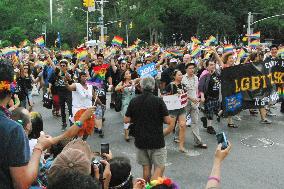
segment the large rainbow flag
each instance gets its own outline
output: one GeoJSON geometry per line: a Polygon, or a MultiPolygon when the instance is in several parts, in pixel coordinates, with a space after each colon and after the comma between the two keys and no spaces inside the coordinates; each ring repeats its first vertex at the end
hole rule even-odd
{"type": "Polygon", "coordinates": [[[109,64],[101,64],[103,65],[98,65],[94,67],[93,66],[94,77],[93,77],[87,81],[87,83],[93,86],[99,87],[103,87],[105,79],[105,77],[107,70],[109,66],[109,64]]]}
{"type": "Polygon", "coordinates": [[[201,55],[201,50],[199,46],[196,46],[194,50],[191,52],[191,56],[193,57],[197,57],[201,55]]]}
{"type": "Polygon", "coordinates": [[[112,45],[113,45],[116,46],[114,45],[118,46],[122,46],[123,40],[123,38],[119,36],[115,36],[112,41],[112,45]]]}
{"type": "Polygon", "coordinates": [[[7,47],[1,50],[2,53],[1,54],[5,56],[12,55],[12,54],[16,54],[18,51],[16,47],[7,47]]]}
{"type": "Polygon", "coordinates": [[[38,37],[36,40],[35,38],[35,42],[38,46],[43,47],[45,44],[43,36],[38,37]]]}
{"type": "Polygon", "coordinates": [[[253,40],[252,43],[251,41],[249,45],[250,47],[255,49],[256,48],[260,45],[260,40],[253,40]]]}
{"type": "Polygon", "coordinates": [[[76,49],[75,51],[77,54],[77,59],[82,60],[86,58],[88,54],[87,50],[84,48],[78,48],[80,49],[76,49]]]}

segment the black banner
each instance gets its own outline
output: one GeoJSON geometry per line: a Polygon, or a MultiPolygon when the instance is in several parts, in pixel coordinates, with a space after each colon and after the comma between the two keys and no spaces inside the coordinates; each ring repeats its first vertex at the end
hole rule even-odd
{"type": "Polygon", "coordinates": [[[221,75],[222,102],[222,107],[224,111],[225,115],[234,115],[243,109],[259,108],[269,104],[270,103],[275,103],[284,97],[284,60],[278,59],[276,60],[271,60],[263,62],[253,63],[244,64],[223,69],[221,75]]]}

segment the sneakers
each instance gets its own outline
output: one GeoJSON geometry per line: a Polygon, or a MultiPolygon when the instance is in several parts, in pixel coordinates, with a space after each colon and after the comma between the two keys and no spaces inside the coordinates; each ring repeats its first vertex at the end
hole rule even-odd
{"type": "Polygon", "coordinates": [[[276,116],[276,114],[275,114],[270,111],[269,111],[266,113],[268,114],[266,115],[271,117],[272,116],[276,116]]]}
{"type": "Polygon", "coordinates": [[[265,119],[263,120],[261,120],[260,123],[263,124],[271,124],[273,122],[271,120],[265,119]]]}
{"type": "Polygon", "coordinates": [[[102,130],[98,130],[99,137],[103,138],[104,136],[104,134],[102,130]]]}
{"type": "Polygon", "coordinates": [[[239,118],[241,117],[236,115],[232,117],[234,118],[233,119],[237,121],[241,121],[243,119],[239,118]]]}
{"type": "Polygon", "coordinates": [[[200,119],[203,124],[203,127],[206,128],[207,128],[207,121],[206,117],[201,117],[200,119]]]}
{"type": "Polygon", "coordinates": [[[215,129],[211,126],[207,127],[207,132],[210,134],[216,134],[216,133],[215,129]]]}

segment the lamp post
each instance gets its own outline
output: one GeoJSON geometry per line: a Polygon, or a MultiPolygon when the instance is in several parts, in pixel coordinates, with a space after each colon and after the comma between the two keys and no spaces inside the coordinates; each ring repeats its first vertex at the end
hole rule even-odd
{"type": "Polygon", "coordinates": [[[84,10],[80,8],[76,7],[73,8],[77,10],[83,10],[81,11],[86,12],[87,19],[86,20],[86,40],[88,41],[89,26],[89,12],[87,8],[87,11],[84,10]]]}

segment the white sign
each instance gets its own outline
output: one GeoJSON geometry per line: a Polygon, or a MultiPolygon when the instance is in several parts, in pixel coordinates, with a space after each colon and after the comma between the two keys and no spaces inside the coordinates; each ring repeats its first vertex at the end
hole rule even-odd
{"type": "Polygon", "coordinates": [[[180,109],[186,106],[187,104],[182,103],[182,100],[180,96],[174,95],[167,95],[163,96],[163,101],[164,101],[166,105],[168,110],[173,110],[180,109]]]}

